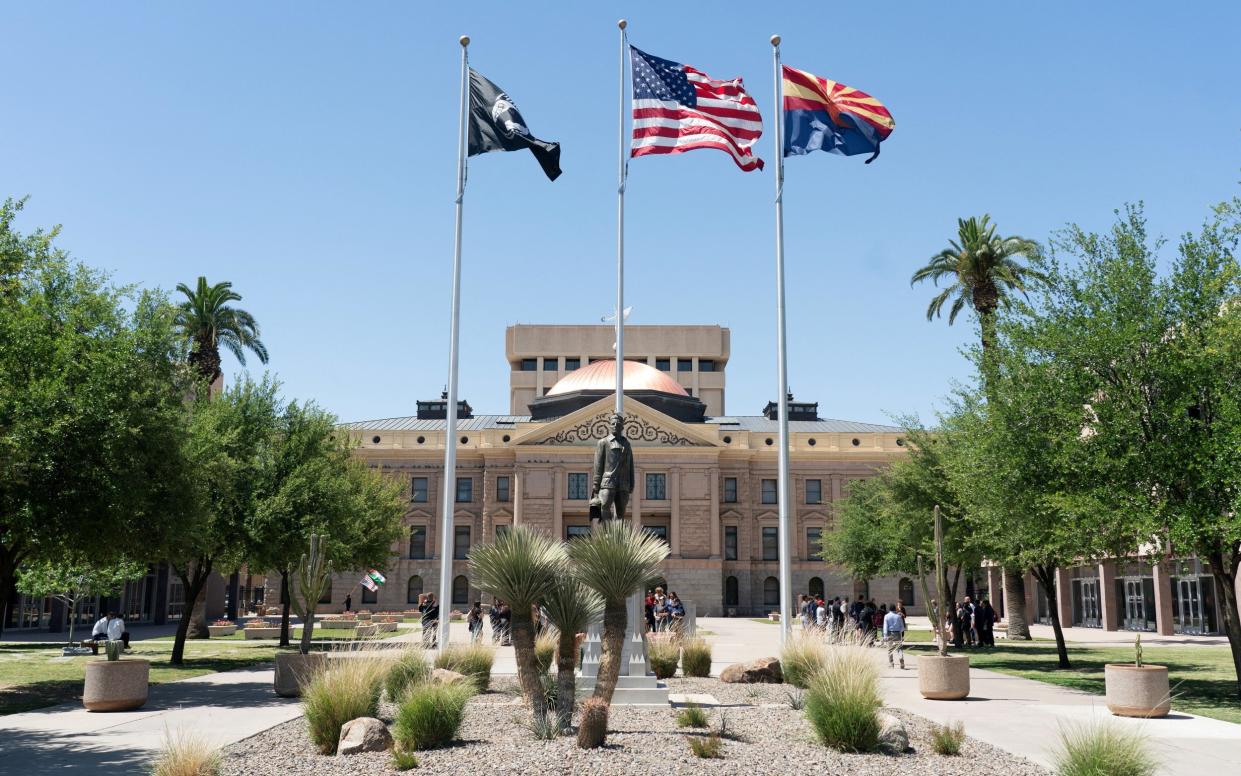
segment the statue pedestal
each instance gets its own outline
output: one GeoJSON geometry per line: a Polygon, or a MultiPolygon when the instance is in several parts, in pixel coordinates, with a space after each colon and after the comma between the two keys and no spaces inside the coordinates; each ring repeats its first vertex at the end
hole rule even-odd
{"type": "MultiPolygon", "coordinates": [[[[644,598],[639,592],[627,600],[628,619],[627,634],[622,654],[619,680],[613,696],[612,705],[667,705],[669,701],[669,692],[666,685],[649,673],[644,635],[644,598]]],[[[584,655],[577,687],[579,693],[593,693],[598,673],[602,649],[602,621],[596,621],[589,626],[584,644],[584,655]]]]}

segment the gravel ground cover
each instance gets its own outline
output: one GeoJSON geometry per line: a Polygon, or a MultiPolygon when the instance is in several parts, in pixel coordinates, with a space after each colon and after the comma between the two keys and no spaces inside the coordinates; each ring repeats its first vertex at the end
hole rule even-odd
{"type": "MultiPolygon", "coordinates": [[[[816,744],[801,712],[791,709],[788,685],[727,685],[715,679],[669,679],[672,693],[709,693],[722,703],[709,711],[712,728],[718,729],[723,719],[728,735],[722,760],[703,760],[692,755],[685,737],[708,733],[677,728],[672,708],[617,707],[612,710],[606,747],[594,751],[579,750],[571,736],[548,742],[535,740],[523,725],[523,708],[512,677],[492,678],[493,690],[470,701],[457,744],[446,749],[417,753],[421,766],[409,774],[598,774],[610,776],[645,774],[832,774],[862,776],[975,776],[980,772],[1002,776],[1046,776],[1047,772],[1036,764],[969,738],[959,757],[942,757],[930,750],[929,721],[899,710],[888,710],[905,722],[913,752],[899,756],[842,754],[816,744]]],[[[386,752],[335,758],[316,754],[306,734],[304,719],[296,719],[227,748],[221,773],[225,776],[272,776],[292,774],[377,776],[396,773],[386,752]]],[[[395,708],[385,703],[380,716],[390,721],[395,708]]]]}

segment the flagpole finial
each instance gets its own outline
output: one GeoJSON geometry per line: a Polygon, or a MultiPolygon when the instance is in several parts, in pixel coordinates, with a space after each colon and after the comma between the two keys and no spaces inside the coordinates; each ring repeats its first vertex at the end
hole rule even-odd
{"type": "Polygon", "coordinates": [[[781,36],[777,34],[771,36],[770,41],[773,47],[778,47],[781,42],[781,36]]]}
{"type": "Polygon", "coordinates": [[[624,19],[620,19],[617,24],[618,24],[618,28],[622,29],[623,31],[627,26],[627,21],[624,19]]]}
{"type": "Polygon", "coordinates": [[[468,47],[470,40],[469,36],[464,35],[459,38],[460,45],[463,47],[468,47]]]}

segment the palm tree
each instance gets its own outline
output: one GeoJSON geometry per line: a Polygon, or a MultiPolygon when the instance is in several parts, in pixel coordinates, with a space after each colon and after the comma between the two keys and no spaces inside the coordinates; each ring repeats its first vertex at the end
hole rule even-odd
{"type": "Polygon", "coordinates": [[[480,590],[508,603],[511,607],[511,630],[517,663],[519,683],[537,718],[547,714],[546,702],[534,649],[534,628],[531,609],[553,591],[559,578],[567,575],[564,551],[559,542],[523,526],[515,526],[510,531],[497,535],[493,542],[477,545],[469,553],[470,577],[480,590]]]}
{"type": "Polygon", "coordinates": [[[259,328],[251,313],[228,305],[243,298],[231,289],[232,284],[226,281],[209,286],[205,277],[199,275],[196,288],[192,290],[182,282],[175,288],[187,298],[178,307],[175,323],[191,343],[189,361],[210,384],[221,375],[219,345],[224,345],[241,363],[245,365],[245,350],[251,350],[264,365],[268,362],[268,351],[259,338],[259,328]]]}
{"type": "Polygon", "coordinates": [[[559,631],[557,667],[557,713],[559,724],[562,730],[570,726],[575,697],[575,671],[578,654],[576,634],[583,631],[603,612],[604,600],[593,590],[574,577],[564,574],[543,602],[548,618],[559,631]]]}
{"type": "MultiPolygon", "coordinates": [[[[942,279],[951,283],[933,298],[927,308],[928,322],[941,314],[951,298],[948,321],[951,326],[960,312],[967,306],[974,310],[980,323],[982,354],[982,377],[984,392],[989,397],[993,382],[995,349],[995,314],[1002,307],[1008,306],[1013,291],[1025,294],[1032,286],[1046,282],[1046,275],[1025,263],[1039,255],[1039,247],[1036,242],[1017,236],[998,236],[988,214],[980,218],[958,219],[958,238],[912,275],[911,285],[930,279],[937,287],[942,279]]],[[[1024,581],[1021,575],[1006,569],[1004,573],[1004,585],[1009,638],[1030,639],[1024,608],[1024,581]]]]}
{"type": "Polygon", "coordinates": [[[567,545],[567,552],[577,578],[604,599],[602,646],[603,650],[594,695],[610,704],[619,677],[621,656],[627,629],[626,597],[643,589],[649,581],[658,575],[660,565],[669,555],[668,546],[656,536],[636,529],[627,521],[611,520],[595,528],[589,535],[577,538],[567,545]]]}

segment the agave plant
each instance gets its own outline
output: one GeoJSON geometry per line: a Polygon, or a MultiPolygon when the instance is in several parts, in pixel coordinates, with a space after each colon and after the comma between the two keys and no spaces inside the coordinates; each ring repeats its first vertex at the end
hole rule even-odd
{"type": "Polygon", "coordinates": [[[649,581],[658,575],[660,565],[670,552],[667,545],[656,536],[637,530],[628,521],[612,520],[603,523],[586,536],[577,538],[566,547],[574,573],[583,584],[598,593],[604,600],[602,653],[594,695],[610,704],[619,677],[621,656],[627,629],[626,597],[643,589],[649,581]]]}
{"type": "Polygon", "coordinates": [[[556,585],[544,600],[544,606],[549,619],[559,632],[557,668],[557,716],[561,730],[569,727],[573,711],[575,691],[575,670],[578,653],[576,634],[585,630],[592,621],[603,611],[604,603],[601,596],[574,577],[566,575],[559,578],[556,585]]]}
{"type": "Polygon", "coordinates": [[[532,607],[547,597],[555,587],[559,578],[567,575],[565,556],[560,544],[549,537],[523,526],[516,526],[512,530],[497,536],[493,542],[476,545],[469,554],[470,576],[479,589],[510,604],[512,609],[511,632],[517,662],[519,683],[536,716],[545,715],[547,705],[535,659],[532,607]]]}

